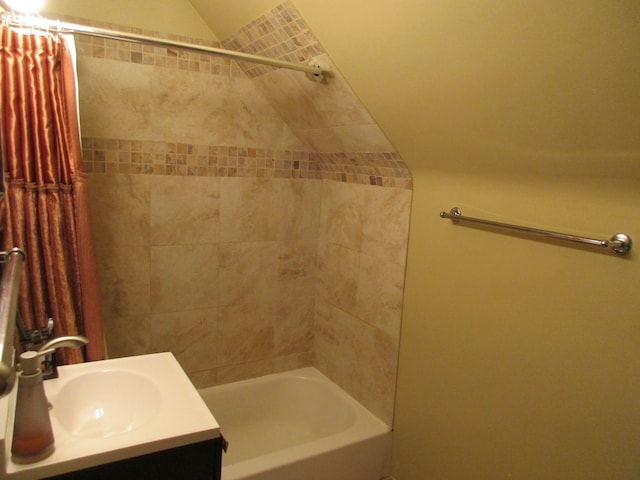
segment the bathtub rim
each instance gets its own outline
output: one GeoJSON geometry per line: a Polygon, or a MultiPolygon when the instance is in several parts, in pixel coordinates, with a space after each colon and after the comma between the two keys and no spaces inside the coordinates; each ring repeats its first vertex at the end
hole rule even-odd
{"type": "MultiPolygon", "coordinates": [[[[263,375],[258,377],[198,389],[199,394],[213,389],[223,390],[238,389],[248,384],[265,383],[276,377],[300,378],[324,383],[347,405],[353,410],[356,418],[354,423],[341,432],[280,450],[268,453],[227,465],[224,464],[224,453],[223,457],[223,480],[230,480],[248,477],[258,472],[267,472],[276,470],[290,463],[292,458],[301,459],[310,459],[328,454],[329,452],[350,446],[357,448],[362,447],[371,442],[377,442],[384,447],[384,454],[389,457],[384,459],[390,470],[392,432],[391,428],[315,367],[310,366],[291,370],[263,375]]],[[[220,425],[220,431],[224,436],[224,425],[220,425]]],[[[229,448],[233,448],[232,440],[229,448]]]]}

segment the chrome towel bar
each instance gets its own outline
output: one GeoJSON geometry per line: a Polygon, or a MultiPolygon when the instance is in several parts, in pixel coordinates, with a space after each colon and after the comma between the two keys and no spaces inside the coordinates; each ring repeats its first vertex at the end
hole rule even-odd
{"type": "Polygon", "coordinates": [[[620,255],[626,255],[630,252],[632,245],[632,240],[628,235],[620,233],[614,235],[608,240],[604,240],[594,239],[568,234],[521,226],[471,217],[463,216],[460,208],[454,207],[448,213],[444,211],[440,212],[440,217],[450,219],[455,223],[463,221],[519,231],[532,234],[561,240],[607,248],[620,255]]]}

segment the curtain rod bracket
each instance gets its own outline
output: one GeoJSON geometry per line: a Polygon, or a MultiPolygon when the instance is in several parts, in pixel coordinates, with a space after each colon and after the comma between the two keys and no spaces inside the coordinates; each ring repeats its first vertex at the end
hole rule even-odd
{"type": "Polygon", "coordinates": [[[318,65],[314,63],[310,63],[309,65],[316,68],[318,72],[306,72],[306,75],[309,80],[319,83],[322,83],[325,79],[324,71],[321,66],[318,65]]]}

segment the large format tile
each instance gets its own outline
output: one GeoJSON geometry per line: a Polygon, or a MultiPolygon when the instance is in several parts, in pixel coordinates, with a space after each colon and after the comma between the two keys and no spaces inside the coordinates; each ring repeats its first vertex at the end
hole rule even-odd
{"type": "Polygon", "coordinates": [[[319,246],[318,270],[319,286],[318,297],[347,312],[354,312],[357,298],[359,263],[359,252],[335,244],[323,244],[319,246]]]}
{"type": "Polygon", "coordinates": [[[187,310],[178,312],[155,314],[151,314],[151,326],[150,324],[152,350],[156,352],[169,351],[173,353],[183,368],[187,373],[213,369],[217,364],[217,335],[218,331],[217,318],[217,308],[200,310],[187,310]]]}
{"type": "Polygon", "coordinates": [[[219,202],[220,198],[219,179],[208,177],[193,177],[159,176],[151,183],[150,206],[151,234],[151,245],[180,245],[217,243],[219,236],[219,202]]]}
{"type": "Polygon", "coordinates": [[[411,191],[407,189],[368,187],[365,194],[365,203],[362,236],[362,252],[366,254],[405,266],[406,260],[409,228],[411,200],[411,191]]]}
{"type": "Polygon", "coordinates": [[[218,306],[218,244],[211,245],[169,246],[159,246],[151,247],[151,271],[150,275],[151,293],[151,307],[152,313],[161,313],[208,308],[218,306]]]}
{"type": "Polygon", "coordinates": [[[381,260],[361,253],[360,260],[355,314],[363,321],[385,332],[394,338],[399,339],[404,285],[404,266],[392,262],[381,260]]]}
{"type": "Polygon", "coordinates": [[[308,353],[312,351],[313,347],[313,331],[315,307],[315,297],[310,291],[306,296],[296,295],[288,295],[279,301],[277,307],[275,317],[275,322],[274,351],[275,355],[281,357],[308,353]]]}
{"type": "Polygon", "coordinates": [[[103,323],[107,354],[109,358],[116,358],[151,353],[151,341],[150,316],[147,314],[118,317],[105,317],[103,323]]]}
{"type": "Polygon", "coordinates": [[[275,329],[275,318],[273,306],[265,304],[247,304],[224,307],[220,307],[218,320],[219,324],[217,353],[219,366],[240,364],[255,361],[272,359],[274,355],[275,329]]]}
{"type": "Polygon", "coordinates": [[[277,267],[278,263],[277,250],[278,244],[274,242],[237,242],[237,243],[220,243],[220,258],[218,282],[219,288],[219,305],[239,305],[247,303],[273,303],[277,287],[277,267]]]}
{"type": "Polygon", "coordinates": [[[365,190],[362,186],[330,181],[325,181],[323,187],[321,218],[321,229],[323,237],[327,242],[343,246],[359,252],[362,240],[362,231],[365,197],[365,190]]]}
{"type": "Polygon", "coordinates": [[[279,216],[274,210],[276,191],[274,187],[274,180],[262,178],[221,178],[220,214],[220,242],[242,242],[276,240],[279,226],[278,220],[279,216]]]}
{"type": "Polygon", "coordinates": [[[296,240],[287,242],[278,242],[277,261],[277,291],[280,296],[285,295],[289,297],[304,296],[315,295],[317,282],[317,241],[311,240],[296,240]]]}
{"type": "Polygon", "coordinates": [[[147,246],[119,244],[112,243],[105,246],[98,251],[98,263],[101,286],[103,309],[106,318],[148,314],[151,310],[149,250],[147,246]]]}
{"type": "Polygon", "coordinates": [[[392,425],[397,358],[397,339],[324,302],[319,301],[317,310],[314,334],[314,363],[328,376],[388,425],[392,425]]]}
{"type": "Polygon", "coordinates": [[[149,212],[151,177],[142,175],[103,175],[89,174],[89,190],[94,232],[97,247],[101,256],[106,256],[103,251],[109,251],[111,245],[148,245],[150,232],[150,217],[149,212]]]}

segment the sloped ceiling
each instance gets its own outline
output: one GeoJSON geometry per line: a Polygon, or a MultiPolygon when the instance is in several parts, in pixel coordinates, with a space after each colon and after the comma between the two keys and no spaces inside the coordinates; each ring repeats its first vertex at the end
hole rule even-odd
{"type": "MultiPolygon", "coordinates": [[[[603,174],[640,169],[640,139],[639,130],[640,38],[637,27],[640,21],[640,2],[624,0],[615,5],[597,0],[573,0],[566,2],[511,2],[496,0],[467,1],[463,0],[348,0],[328,3],[321,0],[291,0],[351,86],[405,160],[412,168],[513,169],[525,172],[603,174]]],[[[210,28],[222,39],[277,4],[278,0],[189,0],[210,28]]]]}

